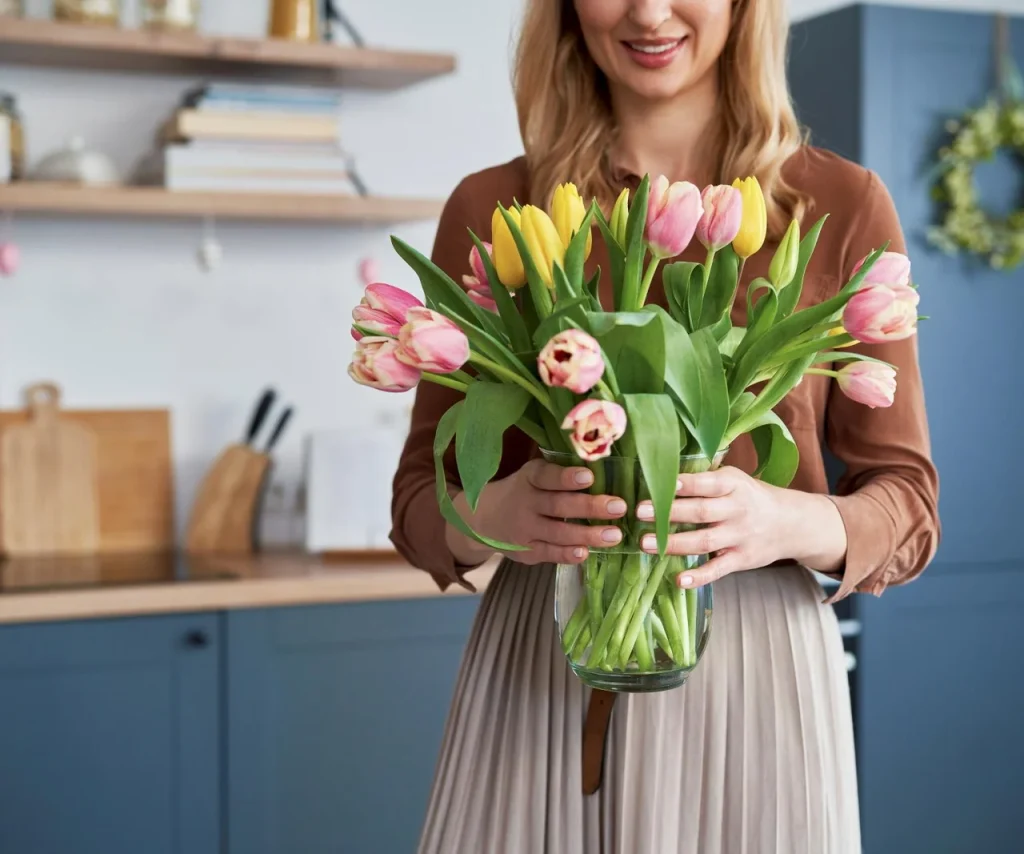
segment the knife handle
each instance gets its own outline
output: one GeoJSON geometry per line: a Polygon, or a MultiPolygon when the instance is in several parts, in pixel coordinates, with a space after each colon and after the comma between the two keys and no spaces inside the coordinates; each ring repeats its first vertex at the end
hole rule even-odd
{"type": "Polygon", "coordinates": [[[272,388],[268,388],[264,392],[261,397],[257,406],[252,415],[246,436],[246,444],[252,444],[264,421],[274,401],[276,394],[272,388]]]}
{"type": "Polygon", "coordinates": [[[293,412],[293,408],[289,405],[282,413],[265,447],[264,453],[270,453],[280,437],[293,412]]]}

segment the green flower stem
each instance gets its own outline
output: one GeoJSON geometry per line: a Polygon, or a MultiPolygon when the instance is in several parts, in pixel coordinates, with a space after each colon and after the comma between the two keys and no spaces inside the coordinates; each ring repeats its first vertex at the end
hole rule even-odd
{"type": "Polygon", "coordinates": [[[650,561],[643,560],[644,555],[631,555],[627,556],[627,565],[623,570],[620,583],[628,586],[629,592],[622,610],[618,618],[608,646],[608,660],[614,664],[623,653],[627,660],[632,651],[631,647],[625,645],[626,634],[645,589],[647,576],[644,572],[645,565],[650,568],[650,561]],[[635,571],[629,564],[635,563],[635,571]]]}
{"type": "Polygon", "coordinates": [[[669,639],[663,622],[656,610],[651,610],[648,615],[648,622],[652,632],[654,640],[661,649],[671,657],[671,644],[669,639]]]}
{"type": "Polygon", "coordinates": [[[633,651],[634,646],[643,633],[644,620],[651,607],[662,579],[671,560],[670,555],[661,558],[655,563],[646,580],[619,647],[619,664],[624,670],[633,651]]]}
{"type": "Polygon", "coordinates": [[[624,557],[621,553],[608,553],[605,557],[605,573],[604,596],[604,604],[605,610],[610,607],[611,601],[617,589],[620,576],[622,562],[624,557]]]}
{"type": "Polygon", "coordinates": [[[587,625],[587,620],[588,612],[586,599],[581,599],[574,612],[567,623],[562,635],[562,641],[563,651],[568,654],[575,646],[583,630],[587,625]]]}
{"type": "Polygon", "coordinates": [[[676,615],[679,621],[682,644],[681,653],[681,664],[687,667],[693,656],[693,650],[691,642],[693,631],[690,625],[689,615],[685,599],[685,591],[680,588],[673,581],[672,599],[676,615]]]}
{"type": "Polygon", "coordinates": [[[662,259],[653,253],[641,284],[640,291],[636,305],[634,310],[639,310],[645,305],[647,296],[659,264],[662,259]]]}
{"type": "Polygon", "coordinates": [[[577,640],[571,651],[572,661],[578,665],[583,663],[583,657],[586,650],[592,639],[592,631],[590,625],[584,624],[577,640]]]}
{"type": "MultiPolygon", "coordinates": [[[[642,629],[639,633],[635,641],[635,652],[637,664],[639,671],[645,673],[653,671],[654,667],[654,662],[652,646],[648,632],[642,629]]],[[[622,663],[622,669],[625,670],[630,657],[627,653],[626,661],[622,663]]],[[[644,621],[641,627],[649,627],[649,621],[644,621]]]]}
{"type": "Polygon", "coordinates": [[[429,381],[433,383],[465,393],[468,388],[468,383],[453,379],[446,375],[442,375],[429,372],[422,372],[422,379],[429,381]]]}
{"type": "Polygon", "coordinates": [[[677,613],[674,606],[673,591],[666,588],[659,592],[656,603],[657,608],[665,629],[669,643],[666,649],[677,664],[684,665],[686,661],[683,657],[683,641],[677,613]]]}
{"type": "Polygon", "coordinates": [[[592,556],[587,559],[585,571],[586,598],[589,603],[590,622],[592,626],[600,626],[604,615],[603,592],[605,580],[599,558],[592,556]]]}
{"type": "Polygon", "coordinates": [[[690,656],[686,664],[689,666],[695,666],[696,662],[697,630],[697,589],[686,589],[684,591],[686,602],[686,607],[689,624],[689,644],[690,656]]]}
{"type": "Polygon", "coordinates": [[[553,415],[555,414],[549,395],[535,383],[525,378],[511,369],[504,367],[477,353],[471,353],[469,362],[484,368],[499,377],[520,386],[538,400],[539,403],[553,415]]]}
{"type": "Polygon", "coordinates": [[[807,374],[812,374],[825,376],[829,376],[834,378],[838,376],[838,371],[815,368],[809,368],[804,372],[807,374]]]}
{"type": "MultiPolygon", "coordinates": [[[[603,664],[611,638],[630,593],[631,586],[626,580],[626,569],[621,572],[611,604],[606,610],[603,618],[595,637],[588,662],[589,667],[598,667],[603,664]]],[[[627,555],[624,562],[628,564],[634,559],[639,559],[641,555],[627,555]]]]}

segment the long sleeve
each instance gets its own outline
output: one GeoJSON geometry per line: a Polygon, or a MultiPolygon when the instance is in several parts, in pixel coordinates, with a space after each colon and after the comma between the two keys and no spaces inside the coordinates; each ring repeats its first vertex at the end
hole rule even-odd
{"type": "MultiPolygon", "coordinates": [[[[836,601],[855,591],[880,595],[887,586],[905,583],[920,575],[934,555],[941,535],[938,514],[938,476],[930,455],[930,441],[916,338],[879,345],[857,345],[857,351],[890,363],[897,369],[897,389],[893,406],[875,409],[852,401],[832,382],[826,414],[826,441],[833,454],[846,465],[833,498],[844,523],[849,543],[845,566],[836,574],[842,584],[830,601],[836,601]]],[[[907,252],[903,235],[890,194],[874,173],[868,173],[868,185],[841,256],[842,269],[846,275],[858,260],[888,241],[890,251],[907,252]]]]}
{"type": "MultiPolygon", "coordinates": [[[[472,591],[474,587],[463,576],[471,567],[457,565],[446,543],[446,525],[437,504],[433,444],[437,423],[444,413],[463,396],[459,392],[423,381],[416,389],[410,429],[393,481],[391,540],[400,554],[411,564],[429,572],[443,591],[454,582],[472,591]]],[[[469,268],[469,255],[473,244],[469,232],[470,228],[482,240],[490,240],[489,213],[504,193],[479,173],[464,180],[451,195],[442,212],[436,234],[431,260],[458,283],[469,268]]],[[[502,477],[521,467],[530,453],[526,437],[514,428],[506,432],[502,460],[497,477],[502,477]]],[[[452,446],[444,458],[447,483],[456,488],[459,484],[452,446]]]]}

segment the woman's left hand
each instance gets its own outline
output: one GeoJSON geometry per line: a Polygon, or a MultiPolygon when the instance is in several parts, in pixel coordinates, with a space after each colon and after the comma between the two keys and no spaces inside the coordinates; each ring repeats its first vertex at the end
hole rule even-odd
{"type": "MultiPolygon", "coordinates": [[[[697,587],[714,581],[729,573],[761,568],[781,559],[791,559],[822,571],[832,571],[842,564],[846,550],[846,534],[838,509],[827,497],[769,485],[755,479],[735,467],[727,466],[714,471],[679,475],[677,498],[672,504],[671,522],[697,524],[700,528],[670,535],[667,552],[676,555],[713,555],[703,566],[679,574],[678,583],[684,587],[697,587]]],[[[653,521],[653,508],[649,500],[637,506],[637,517],[643,521],[653,521]]],[[[647,534],[641,540],[641,548],[648,553],[657,553],[655,534],[647,534]]]]}

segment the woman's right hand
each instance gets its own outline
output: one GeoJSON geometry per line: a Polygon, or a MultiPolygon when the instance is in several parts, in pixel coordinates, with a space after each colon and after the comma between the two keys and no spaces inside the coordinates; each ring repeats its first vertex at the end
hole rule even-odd
{"type": "MultiPolygon", "coordinates": [[[[620,497],[582,493],[593,484],[593,473],[585,467],[565,467],[534,458],[511,476],[487,484],[481,494],[476,513],[471,513],[463,492],[454,496],[455,508],[472,529],[492,539],[528,547],[526,551],[502,552],[523,564],[553,563],[576,564],[586,559],[590,547],[613,546],[621,540],[621,531],[615,525],[586,525],[569,523],[565,519],[615,520],[625,516],[626,504],[620,497]]],[[[495,553],[490,548],[470,538],[448,524],[446,532],[447,543],[457,562],[466,566],[478,565],[495,553]]]]}

